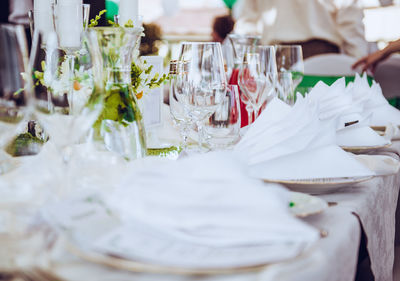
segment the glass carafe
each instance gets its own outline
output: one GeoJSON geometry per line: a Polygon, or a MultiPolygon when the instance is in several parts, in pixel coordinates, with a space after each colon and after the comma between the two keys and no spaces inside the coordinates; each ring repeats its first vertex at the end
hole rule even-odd
{"type": "Polygon", "coordinates": [[[139,109],[138,103],[132,88],[131,79],[131,69],[133,59],[137,57],[142,28],[102,27],[96,27],[88,30],[87,34],[89,51],[91,54],[93,66],[92,71],[96,89],[103,92],[104,98],[104,106],[99,118],[94,126],[95,138],[100,139],[103,141],[107,149],[118,153],[130,160],[144,157],[146,153],[145,133],[142,115],[139,109]]]}

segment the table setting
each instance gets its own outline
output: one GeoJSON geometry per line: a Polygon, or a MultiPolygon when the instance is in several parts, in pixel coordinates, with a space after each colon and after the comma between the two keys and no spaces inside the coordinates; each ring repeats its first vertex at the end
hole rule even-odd
{"type": "Polygon", "coordinates": [[[230,34],[228,50],[214,42],[181,42],[179,56],[169,62],[169,73],[162,73],[161,58],[140,57],[139,46],[143,31],[136,1],[121,0],[122,11],[107,28],[95,26],[104,12],[94,19],[88,19],[90,6],[79,0],[36,0],[31,20],[32,47],[29,53],[23,27],[0,24],[0,148],[0,280],[116,280],[333,280],[353,280],[356,274],[361,235],[365,235],[373,274],[379,280],[391,280],[394,254],[395,215],[400,184],[400,112],[384,99],[380,85],[374,82],[370,85],[366,75],[356,75],[354,81],[347,84],[343,77],[329,86],[320,81],[305,95],[296,92],[304,71],[301,46],[262,46],[259,37],[230,34]],[[160,94],[162,86],[168,89],[168,104],[158,104],[159,95],[150,102],[148,96],[160,94]]]}

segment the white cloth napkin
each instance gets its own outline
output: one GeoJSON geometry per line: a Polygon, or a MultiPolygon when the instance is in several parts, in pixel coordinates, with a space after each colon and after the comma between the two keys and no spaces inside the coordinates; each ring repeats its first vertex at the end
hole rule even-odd
{"type": "Polygon", "coordinates": [[[329,86],[322,82],[319,82],[306,97],[319,104],[319,118],[322,120],[336,120],[337,124],[337,139],[336,143],[340,146],[347,147],[374,146],[384,146],[391,142],[384,138],[369,127],[372,114],[370,111],[366,111],[365,107],[370,105],[372,100],[378,104],[382,104],[378,97],[372,93],[366,78],[362,78],[357,74],[355,82],[346,87],[345,78],[338,79],[335,83],[329,86]]]}
{"type": "Polygon", "coordinates": [[[213,153],[209,154],[186,158],[176,162],[149,160],[133,164],[132,173],[116,192],[112,196],[108,196],[107,202],[111,209],[117,211],[126,223],[136,219],[152,226],[186,240],[201,244],[216,246],[234,246],[250,244],[256,245],[276,241],[292,240],[299,241],[313,237],[314,232],[289,216],[287,205],[287,192],[276,186],[266,186],[259,181],[250,179],[245,173],[242,165],[238,164],[238,160],[228,153],[213,153]],[[292,231],[298,228],[297,235],[293,235],[292,231]],[[281,222],[286,219],[286,223],[281,222]]]}
{"type": "Polygon", "coordinates": [[[318,119],[319,112],[318,105],[309,99],[300,96],[292,109],[278,100],[273,100],[266,108],[261,115],[249,129],[246,134],[234,150],[250,165],[250,172],[254,177],[270,180],[299,180],[344,177],[357,177],[370,176],[375,174],[363,166],[336,145],[336,130],[333,122],[323,122],[318,119]]]}
{"type": "Polygon", "coordinates": [[[363,109],[362,105],[355,101],[349,91],[346,87],[345,78],[340,78],[335,83],[330,86],[327,85],[321,81],[319,81],[306,97],[319,104],[319,118],[322,120],[330,120],[337,119],[337,129],[344,128],[346,123],[357,121],[359,122],[366,117],[362,115],[363,109]]]}
{"type": "Polygon", "coordinates": [[[339,146],[344,147],[375,147],[384,146],[390,144],[390,139],[381,136],[370,127],[356,124],[355,125],[349,126],[342,129],[338,130],[336,136],[337,140],[336,142],[339,146]]]}
{"type": "Polygon", "coordinates": [[[390,105],[383,95],[380,85],[375,82],[374,81],[371,87],[369,86],[366,75],[361,78],[357,73],[354,83],[351,83],[348,85],[349,91],[353,97],[354,100],[358,100],[361,105],[362,103],[364,114],[368,115],[372,115],[369,125],[374,126],[386,126],[390,123],[399,127],[400,123],[400,111],[394,107],[390,105]]]}
{"type": "Polygon", "coordinates": [[[376,173],[376,175],[381,176],[391,175],[396,174],[399,172],[400,168],[400,162],[397,160],[389,156],[381,155],[353,155],[354,158],[368,168],[376,173]]]}
{"type": "Polygon", "coordinates": [[[80,202],[65,200],[46,208],[46,217],[50,217],[49,221],[72,234],[85,244],[86,248],[142,261],[176,266],[203,267],[245,266],[272,262],[294,257],[313,244],[318,238],[318,232],[291,215],[288,207],[289,193],[278,185],[268,185],[248,177],[244,168],[230,152],[221,152],[185,158],[178,161],[171,161],[154,158],[149,158],[130,164],[130,173],[125,174],[115,190],[100,192],[102,200],[98,200],[99,196],[91,196],[89,201],[85,196],[80,202]],[[105,229],[104,224],[110,225],[110,216],[114,216],[118,225],[105,229]],[[105,223],[101,223],[101,215],[105,223]]]}
{"type": "Polygon", "coordinates": [[[321,122],[318,117],[318,107],[311,101],[298,96],[298,100],[292,108],[276,98],[271,101],[262,113],[252,125],[239,143],[235,146],[235,152],[239,154],[249,165],[267,161],[301,151],[308,150],[327,145],[335,144],[335,132],[333,123],[321,122]]]}

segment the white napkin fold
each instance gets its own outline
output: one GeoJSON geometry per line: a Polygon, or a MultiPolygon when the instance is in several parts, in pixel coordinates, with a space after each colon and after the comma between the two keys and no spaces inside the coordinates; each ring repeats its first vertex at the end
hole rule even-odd
{"type": "Polygon", "coordinates": [[[330,145],[335,143],[335,131],[333,122],[321,122],[318,117],[318,106],[310,100],[298,95],[296,104],[292,108],[276,98],[271,101],[262,113],[252,125],[239,143],[235,146],[235,152],[240,155],[250,165],[264,162],[301,151],[314,149],[323,146],[330,145]]]}
{"type": "Polygon", "coordinates": [[[341,149],[335,145],[331,145],[309,150],[299,151],[299,152],[281,157],[273,160],[260,163],[251,167],[250,173],[253,177],[271,180],[285,180],[298,181],[302,180],[342,178],[345,177],[353,178],[372,176],[376,174],[361,164],[341,149]]]}
{"type": "Polygon", "coordinates": [[[379,84],[374,81],[371,87],[369,86],[366,74],[362,77],[357,74],[354,83],[350,83],[348,86],[349,91],[353,98],[355,100],[362,104],[364,114],[368,115],[372,115],[369,125],[374,126],[386,126],[390,123],[399,126],[400,124],[400,111],[394,107],[390,105],[383,95],[382,90],[379,84]]]}
{"type": "Polygon", "coordinates": [[[390,140],[387,139],[381,136],[376,132],[368,126],[360,126],[356,124],[355,125],[349,126],[337,131],[336,138],[337,136],[337,144],[342,147],[373,147],[384,146],[390,144],[390,140]]]}
{"type": "Polygon", "coordinates": [[[387,104],[387,100],[383,100],[375,92],[379,86],[375,85],[370,89],[366,76],[362,78],[356,73],[355,83],[350,83],[346,88],[345,78],[338,79],[335,83],[329,86],[320,81],[311,91],[306,97],[319,104],[319,118],[323,120],[337,120],[337,144],[344,147],[377,146],[385,145],[391,143],[370,128],[370,120],[373,114],[371,111],[365,109],[375,105],[387,104]]]}
{"type": "Polygon", "coordinates": [[[397,160],[389,156],[381,155],[353,155],[354,158],[365,166],[371,170],[375,172],[376,175],[381,176],[391,175],[396,174],[399,172],[400,168],[400,162],[397,160]]]}
{"type": "Polygon", "coordinates": [[[337,129],[344,128],[346,123],[364,120],[363,111],[363,107],[355,101],[349,91],[346,87],[345,78],[339,79],[330,86],[321,81],[319,81],[306,97],[314,102],[319,104],[319,118],[322,120],[330,120],[337,119],[337,129]]]}
{"type": "Polygon", "coordinates": [[[127,179],[112,195],[107,195],[106,201],[110,209],[118,213],[126,224],[138,221],[150,225],[160,231],[190,242],[217,247],[253,245],[261,245],[266,243],[293,242],[307,243],[315,240],[315,231],[289,216],[287,205],[287,192],[277,186],[272,185],[266,186],[259,181],[250,179],[244,172],[244,167],[229,153],[211,153],[209,154],[186,158],[180,161],[173,162],[151,159],[133,164],[132,173],[127,179]]]}
{"type": "Polygon", "coordinates": [[[361,177],[375,174],[357,162],[336,145],[336,128],[333,120],[323,122],[318,119],[319,111],[318,105],[310,99],[298,96],[298,100],[292,108],[275,99],[269,104],[235,148],[235,152],[240,155],[250,167],[249,169],[252,176],[263,179],[272,180],[300,180],[343,177],[361,177]]]}

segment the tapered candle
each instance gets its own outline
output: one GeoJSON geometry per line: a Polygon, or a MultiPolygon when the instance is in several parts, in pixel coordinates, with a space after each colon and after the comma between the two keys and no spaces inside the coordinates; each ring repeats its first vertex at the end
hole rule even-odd
{"type": "Polygon", "coordinates": [[[56,15],[57,33],[59,40],[60,47],[65,48],[79,48],[81,45],[81,33],[83,30],[83,15],[82,0],[58,0],[56,7],[56,15]]]}
{"type": "Polygon", "coordinates": [[[34,29],[37,31],[41,32],[44,37],[47,38],[48,33],[53,31],[53,22],[52,5],[54,2],[54,0],[34,0],[34,29]]]}
{"type": "Polygon", "coordinates": [[[135,26],[138,24],[137,18],[138,20],[138,0],[120,0],[119,8],[120,24],[123,25],[127,23],[131,19],[135,26]]]}

